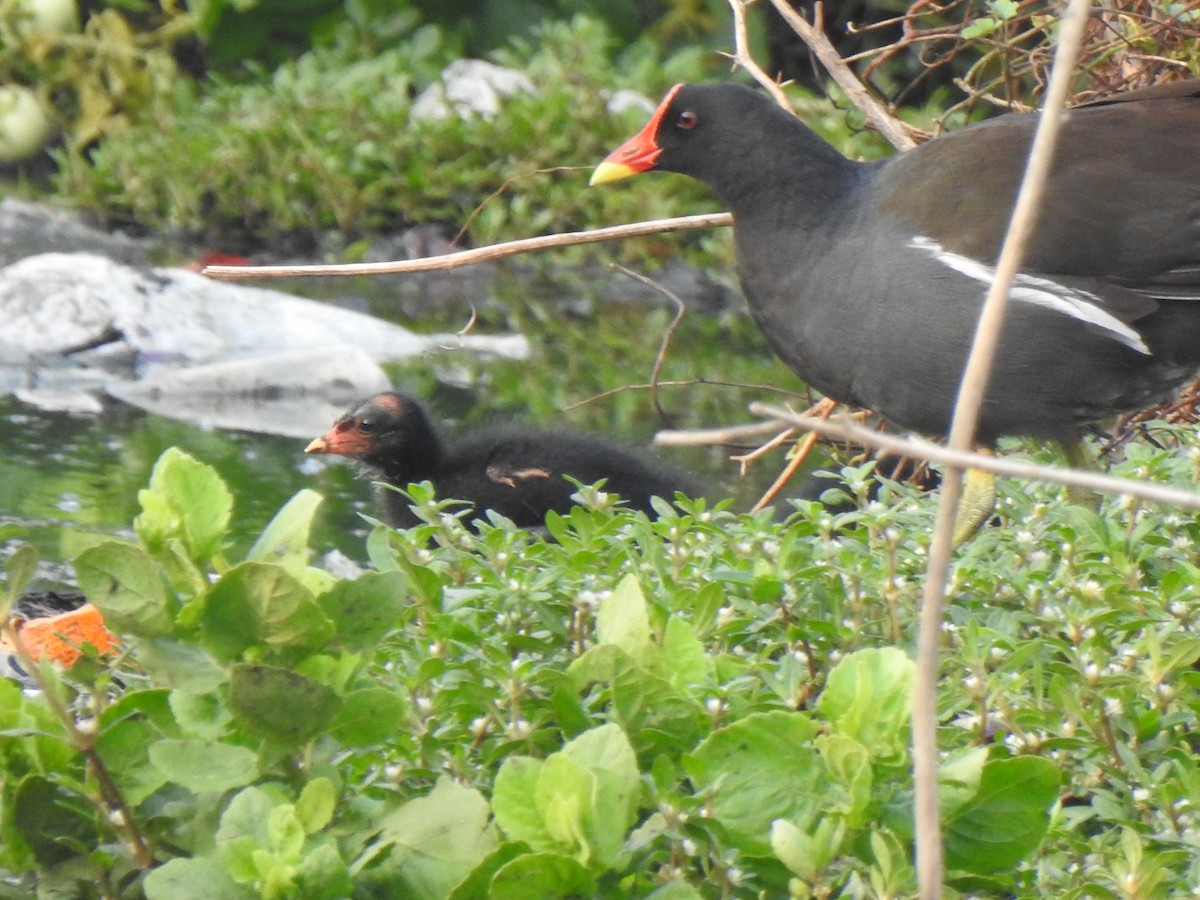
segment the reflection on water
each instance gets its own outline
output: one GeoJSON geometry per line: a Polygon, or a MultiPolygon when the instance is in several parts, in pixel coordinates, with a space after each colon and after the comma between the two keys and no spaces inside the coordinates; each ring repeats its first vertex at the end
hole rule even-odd
{"type": "Polygon", "coordinates": [[[43,559],[43,576],[56,581],[70,581],[70,568],[65,563],[97,535],[132,536],[131,524],[138,512],[137,493],[147,483],[153,463],[167,447],[177,446],[216,469],[236,497],[228,558],[240,559],[275,512],[298,490],[311,487],[327,497],[311,543],[318,550],[336,549],[361,560],[367,525],[355,513],[368,507],[369,495],[354,478],[348,466],[324,466],[303,456],[304,441],[264,435],[211,431],[151,415],[112,401],[101,416],[81,416],[42,412],[8,397],[0,399],[0,525],[17,524],[25,532],[16,538],[35,544],[43,559]]]}

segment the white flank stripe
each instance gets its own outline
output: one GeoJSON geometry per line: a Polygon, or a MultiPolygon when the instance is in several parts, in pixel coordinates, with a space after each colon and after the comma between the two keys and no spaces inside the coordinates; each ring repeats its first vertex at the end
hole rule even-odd
{"type": "MultiPolygon", "coordinates": [[[[1088,324],[1109,334],[1117,341],[1142,354],[1150,356],[1151,352],[1138,333],[1102,308],[1096,295],[1086,291],[1073,289],[1049,279],[1017,273],[1009,295],[1014,300],[1038,305],[1088,324]]],[[[918,235],[909,241],[909,246],[926,252],[948,267],[982,284],[990,286],[996,269],[969,257],[947,251],[937,241],[918,235]]]]}

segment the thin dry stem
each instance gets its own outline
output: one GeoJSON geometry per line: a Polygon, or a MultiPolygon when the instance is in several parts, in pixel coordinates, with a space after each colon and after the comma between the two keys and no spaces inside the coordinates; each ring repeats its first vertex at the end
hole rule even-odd
{"type": "Polygon", "coordinates": [[[756,0],[728,0],[732,12],[734,25],[734,54],[723,54],[730,57],[736,66],[746,70],[757,83],[770,93],[778,105],[788,112],[794,112],[779,83],[762,70],[750,54],[746,20],[746,10],[756,0]]]}
{"type": "MultiPolygon", "coordinates": [[[[1081,46],[1090,9],[1089,0],[1071,0],[1064,16],[1044,112],[1039,120],[1025,173],[988,295],[983,307],[956,402],[948,443],[955,451],[968,449],[973,441],[984,394],[997,347],[1009,289],[1030,238],[1049,171],[1076,56],[1081,46]]],[[[914,790],[917,876],[920,900],[941,900],[944,867],[938,802],[937,687],[943,612],[955,521],[963,484],[963,469],[951,465],[944,474],[929,554],[920,624],[913,710],[914,790]]]]}
{"type": "Polygon", "coordinates": [[[653,445],[660,447],[725,445],[758,438],[763,435],[778,432],[776,424],[759,422],[713,429],[677,431],[660,431],[654,436],[653,445]]]}
{"type": "Polygon", "coordinates": [[[734,221],[729,213],[713,213],[640,222],[577,232],[555,234],[523,239],[426,258],[379,263],[364,263],[329,265],[206,266],[200,274],[220,280],[254,279],[311,276],[355,276],[401,274],[447,270],[493,261],[517,254],[660,233],[730,226],[734,221]]]}
{"type": "Polygon", "coordinates": [[[915,144],[906,127],[872,97],[849,67],[843,62],[836,49],[822,31],[822,6],[818,3],[814,9],[814,22],[810,23],[788,4],[787,0],[771,0],[772,5],[805,43],[813,54],[821,63],[836,83],[873,126],[895,147],[900,150],[911,149],[915,144]]]}
{"type": "MultiPolygon", "coordinates": [[[[1013,460],[1005,457],[954,449],[916,436],[887,434],[861,425],[844,415],[829,420],[797,414],[785,408],[756,402],[749,406],[751,413],[771,419],[761,425],[764,434],[783,426],[814,431],[829,439],[868,446],[890,453],[961,468],[973,468],[1021,480],[1037,481],[1081,488],[1093,492],[1128,496],[1154,503],[1200,510],[1200,492],[1193,492],[1162,485],[1120,478],[1093,471],[1044,465],[1013,460]]],[[[669,444],[701,443],[681,438],[669,444]]],[[[749,433],[751,426],[741,426],[749,433]]]]}
{"type": "Polygon", "coordinates": [[[686,313],[686,306],[679,296],[654,280],[619,264],[613,264],[617,270],[660,293],[675,305],[675,316],[664,332],[651,374],[650,383],[651,399],[662,421],[669,425],[673,425],[673,419],[662,406],[659,393],[660,377],[671,341],[686,313]]]}

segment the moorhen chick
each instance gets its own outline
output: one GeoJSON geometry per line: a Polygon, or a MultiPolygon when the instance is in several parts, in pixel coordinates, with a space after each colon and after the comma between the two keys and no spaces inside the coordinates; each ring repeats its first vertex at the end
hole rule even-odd
{"type": "MultiPolygon", "coordinates": [[[[605,490],[621,497],[629,507],[652,514],[651,496],[673,499],[677,491],[690,496],[703,496],[704,491],[691,476],[595,435],[530,429],[512,425],[479,431],[450,446],[444,442],[421,403],[410,395],[385,391],[354,406],[321,437],[310,442],[305,452],[343,455],[360,461],[378,480],[402,489],[411,483],[430,480],[438,498],[465,500],[477,514],[493,509],[523,529],[543,528],[547,512],[569,513],[577,487],[563,476],[569,476],[586,485],[605,479],[605,490]]],[[[385,488],[380,492],[385,519],[396,528],[410,527],[419,523],[406,495],[385,488]]]]}
{"type": "MultiPolygon", "coordinates": [[[[933,435],[945,434],[980,309],[994,269],[1037,120],[1035,115],[1006,115],[958,130],[883,161],[852,162],[760,92],[731,84],[690,84],[673,87],[643,130],[607,157],[593,174],[593,185],[653,169],[690,175],[709,186],[732,212],[739,273],[751,312],[775,352],[807,382],[838,401],[875,410],[898,426],[933,435]]],[[[1081,105],[1067,111],[1042,211],[1022,271],[1016,279],[975,439],[990,444],[1007,433],[1072,441],[1087,424],[1149,403],[1183,383],[1200,368],[1200,80],[1143,89],[1081,105]]]]}

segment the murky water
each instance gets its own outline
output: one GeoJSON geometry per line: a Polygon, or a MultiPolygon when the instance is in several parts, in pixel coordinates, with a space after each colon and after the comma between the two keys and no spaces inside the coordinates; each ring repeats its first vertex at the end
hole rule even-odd
{"type": "MultiPolygon", "coordinates": [[[[71,582],[70,559],[99,535],[129,535],[138,510],[137,491],[146,485],[153,463],[164,450],[175,445],[215,468],[231,489],[236,501],[228,559],[240,559],[275,512],[298,490],[311,487],[326,497],[311,543],[318,554],[334,548],[359,561],[365,558],[363,539],[369,529],[358,513],[374,511],[370,487],[338,460],[305,457],[303,440],[251,433],[211,430],[145,413],[115,401],[106,401],[103,415],[73,415],[40,411],[9,397],[0,398],[0,558],[20,541],[32,542],[41,552],[44,582],[71,582]]],[[[508,286],[510,298],[477,325],[494,333],[517,329],[529,336],[535,352],[526,362],[490,361],[464,354],[438,354],[391,373],[397,383],[430,401],[444,420],[468,425],[499,416],[602,432],[637,446],[663,426],[645,390],[623,390],[566,412],[562,410],[604,391],[647,382],[670,313],[653,305],[585,302],[572,306],[531,296],[530,285],[508,286]]],[[[692,313],[675,339],[664,379],[755,382],[794,387],[796,380],[770,357],[754,327],[741,316],[720,320],[692,313]]],[[[683,427],[706,427],[748,420],[744,404],[764,394],[701,384],[664,391],[664,401],[683,427]]],[[[742,483],[722,450],[663,451],[663,456],[702,475],[747,505],[782,463],[764,465],[742,483]]],[[[395,314],[394,320],[423,331],[455,326],[455,320],[413,322],[395,314]]],[[[378,315],[381,302],[366,304],[378,315]]]]}

